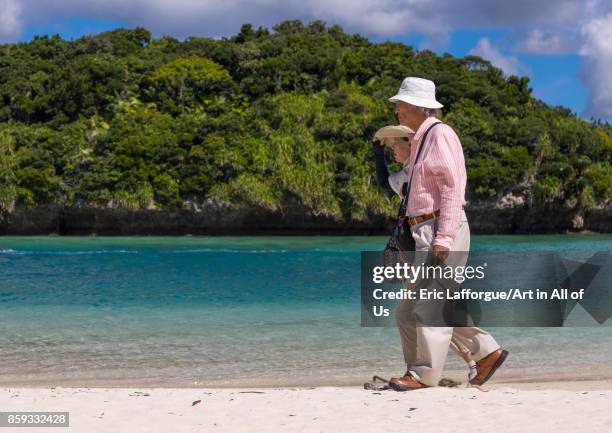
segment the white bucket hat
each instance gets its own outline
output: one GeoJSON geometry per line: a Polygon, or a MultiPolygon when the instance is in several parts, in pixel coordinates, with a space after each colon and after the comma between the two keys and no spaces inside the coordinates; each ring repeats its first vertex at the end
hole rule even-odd
{"type": "Polygon", "coordinates": [[[419,107],[435,109],[441,108],[444,106],[435,99],[435,84],[431,81],[426,79],[415,77],[406,77],[403,81],[397,94],[389,99],[390,102],[395,103],[401,101],[419,107]]]}

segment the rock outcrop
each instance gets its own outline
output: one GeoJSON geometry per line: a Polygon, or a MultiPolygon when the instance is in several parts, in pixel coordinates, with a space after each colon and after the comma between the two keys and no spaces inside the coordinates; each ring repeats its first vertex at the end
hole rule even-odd
{"type": "MultiPolygon", "coordinates": [[[[55,206],[28,208],[15,208],[9,213],[5,213],[0,221],[0,235],[7,235],[177,235],[246,235],[269,234],[388,234],[394,222],[392,218],[382,215],[370,215],[365,221],[341,221],[314,215],[300,205],[286,205],[279,211],[272,211],[258,207],[232,206],[213,200],[208,200],[200,203],[186,202],[183,209],[165,210],[152,209],[138,210],[87,207],[83,205],[66,208],[55,206]]],[[[507,197],[494,203],[470,204],[466,209],[472,233],[489,234],[533,233],[558,233],[572,231],[612,232],[612,205],[579,212],[571,209],[557,208],[536,208],[528,206],[524,199],[507,197]]]]}

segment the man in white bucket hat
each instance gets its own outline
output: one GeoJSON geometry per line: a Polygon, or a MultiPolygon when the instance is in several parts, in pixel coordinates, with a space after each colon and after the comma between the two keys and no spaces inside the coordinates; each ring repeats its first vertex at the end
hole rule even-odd
{"type": "MultiPolygon", "coordinates": [[[[431,252],[438,262],[453,262],[451,266],[465,266],[470,244],[470,230],[463,207],[467,179],[463,151],[459,139],[453,129],[436,118],[437,110],[444,106],[436,100],[435,85],[431,80],[409,76],[402,83],[398,93],[388,100],[394,104],[399,123],[416,131],[412,139],[409,163],[405,164],[408,193],[407,220],[416,245],[417,257],[423,258],[431,252]],[[449,257],[450,250],[457,252],[449,257]]],[[[469,381],[473,385],[481,385],[489,379],[506,358],[508,352],[502,349],[490,334],[476,327],[454,327],[416,326],[414,320],[416,301],[405,300],[400,302],[395,312],[396,321],[399,328],[407,370],[404,376],[391,379],[390,386],[395,389],[404,391],[436,386],[441,377],[449,346],[453,336],[469,349],[476,364],[477,375],[469,381]]]]}
{"type": "Polygon", "coordinates": [[[439,109],[444,106],[435,99],[435,84],[431,81],[426,79],[415,77],[407,77],[402,83],[397,94],[389,99],[390,102],[396,103],[400,101],[413,106],[430,109],[439,109]]]}

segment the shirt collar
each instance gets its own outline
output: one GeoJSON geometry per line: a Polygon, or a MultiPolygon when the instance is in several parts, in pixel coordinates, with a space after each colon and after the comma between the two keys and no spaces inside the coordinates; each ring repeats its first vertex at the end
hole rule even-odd
{"type": "Polygon", "coordinates": [[[412,140],[412,144],[414,147],[417,143],[418,144],[425,132],[434,122],[438,122],[437,118],[432,116],[425,119],[425,121],[420,125],[415,134],[412,140]]]}

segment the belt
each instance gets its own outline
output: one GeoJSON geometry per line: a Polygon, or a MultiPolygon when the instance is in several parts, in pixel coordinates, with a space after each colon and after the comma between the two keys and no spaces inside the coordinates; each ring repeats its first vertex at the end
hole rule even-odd
{"type": "Polygon", "coordinates": [[[429,220],[435,218],[439,217],[441,211],[437,210],[435,212],[414,217],[408,217],[407,220],[409,226],[413,226],[429,220]]]}

